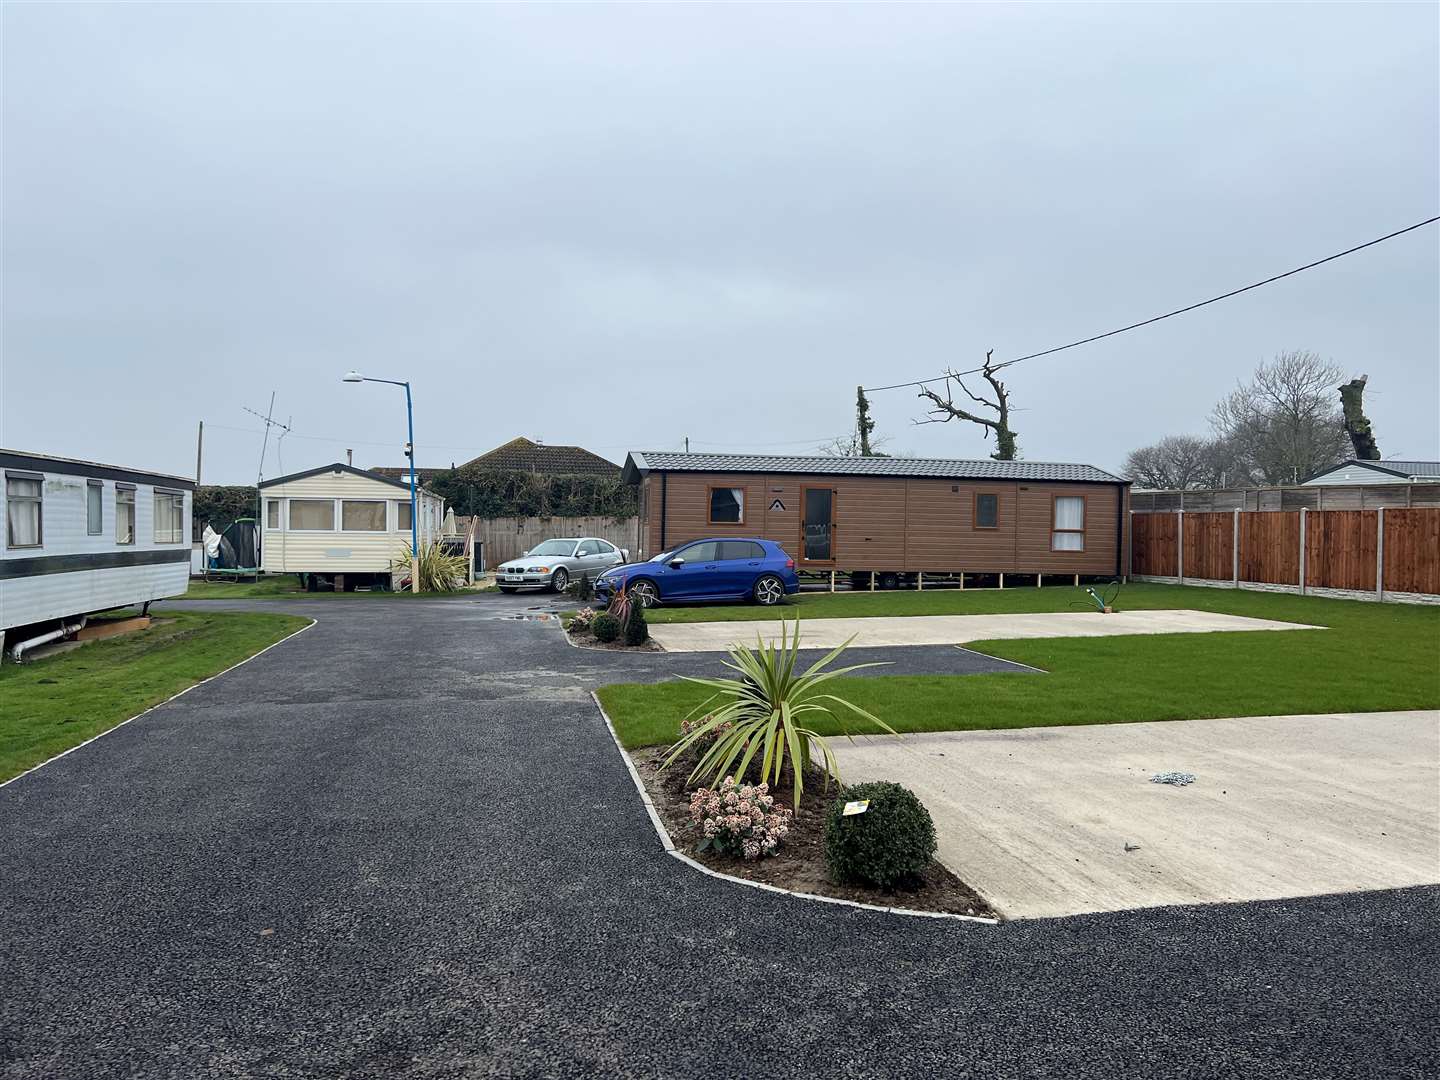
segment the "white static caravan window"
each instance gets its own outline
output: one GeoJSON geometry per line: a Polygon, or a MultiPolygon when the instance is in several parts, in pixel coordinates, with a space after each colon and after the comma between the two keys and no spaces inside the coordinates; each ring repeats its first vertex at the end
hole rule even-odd
{"type": "Polygon", "coordinates": [[[397,501],[396,505],[397,511],[397,523],[396,527],[397,531],[410,532],[412,527],[412,517],[411,519],[412,508],[409,500],[397,501]]]}
{"type": "Polygon", "coordinates": [[[32,475],[6,474],[6,490],[7,546],[13,548],[42,547],[42,520],[43,512],[42,499],[43,477],[32,475]]]}
{"type": "Polygon", "coordinates": [[[1052,542],[1052,551],[1084,551],[1085,507],[1085,500],[1083,496],[1056,496],[1054,500],[1052,542]]]}
{"type": "Polygon", "coordinates": [[[103,529],[103,485],[101,481],[91,479],[87,484],[87,534],[93,536],[102,534],[103,529]]]}
{"type": "Polygon", "coordinates": [[[157,489],[154,493],[154,543],[179,543],[183,541],[184,513],[184,494],[157,489]]]}
{"type": "Polygon", "coordinates": [[[335,508],[333,500],[305,499],[290,499],[289,504],[289,531],[335,531],[335,508]]]}
{"type": "Polygon", "coordinates": [[[117,484],[115,494],[116,524],[115,541],[117,545],[133,545],[136,541],[136,491],[134,485],[117,484]]]}
{"type": "Polygon", "coordinates": [[[280,529],[281,511],[280,500],[274,499],[266,500],[266,528],[277,531],[280,529]]]}
{"type": "Polygon", "coordinates": [[[358,532],[386,532],[386,505],[385,501],[360,500],[341,500],[341,531],[358,532]]]}

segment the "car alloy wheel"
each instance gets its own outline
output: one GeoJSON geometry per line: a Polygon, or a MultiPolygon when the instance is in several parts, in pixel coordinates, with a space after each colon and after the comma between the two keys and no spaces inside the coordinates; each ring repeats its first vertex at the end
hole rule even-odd
{"type": "Polygon", "coordinates": [[[654,585],[647,581],[640,581],[629,586],[629,591],[633,599],[638,600],[644,608],[654,607],[658,602],[658,595],[654,585]]]}
{"type": "Polygon", "coordinates": [[[784,588],[782,582],[772,575],[766,575],[757,580],[753,588],[753,595],[756,602],[764,606],[769,606],[779,603],[784,597],[784,588]]]}
{"type": "Polygon", "coordinates": [[[555,571],[552,577],[551,582],[554,591],[558,593],[563,592],[568,585],[569,581],[569,574],[563,567],[555,571]]]}

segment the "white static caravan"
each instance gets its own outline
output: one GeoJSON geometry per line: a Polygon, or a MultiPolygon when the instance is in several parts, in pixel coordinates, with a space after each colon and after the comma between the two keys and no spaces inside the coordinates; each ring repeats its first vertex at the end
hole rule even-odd
{"type": "MultiPolygon", "coordinates": [[[[391,573],[409,545],[411,538],[409,486],[403,483],[344,464],[337,463],[265,481],[259,486],[264,506],[261,527],[261,571],[301,575],[311,589],[328,582],[342,590],[362,585],[391,584],[391,573]]],[[[422,547],[440,538],[444,517],[444,499],[422,487],[417,489],[419,540],[422,547]]]]}
{"type": "Polygon", "coordinates": [[[0,449],[6,543],[0,557],[0,642],[12,628],[59,621],[64,624],[98,612],[185,594],[188,584],[194,480],[98,463],[0,449]]]}

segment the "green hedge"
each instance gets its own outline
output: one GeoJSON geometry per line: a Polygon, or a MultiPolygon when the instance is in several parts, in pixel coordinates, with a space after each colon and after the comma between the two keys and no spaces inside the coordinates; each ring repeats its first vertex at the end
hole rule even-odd
{"type": "Polygon", "coordinates": [[[621,519],[633,516],[637,510],[637,489],[622,483],[618,477],[582,475],[540,475],[531,473],[478,469],[463,466],[435,475],[426,486],[446,499],[457,515],[482,517],[607,516],[621,519]]]}

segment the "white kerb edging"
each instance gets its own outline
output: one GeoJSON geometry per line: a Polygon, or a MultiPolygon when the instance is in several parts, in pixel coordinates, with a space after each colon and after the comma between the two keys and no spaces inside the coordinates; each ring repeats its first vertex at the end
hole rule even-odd
{"type": "Polygon", "coordinates": [[[316,620],[311,619],[307,624],[251,655],[213,675],[191,685],[135,715],[120,722],[90,738],[51,757],[0,783],[0,788],[7,786],[37,770],[86,746],[203,685],[218,678],[255,659],[316,625],[316,620]]]}
{"type": "Polygon", "coordinates": [[[630,756],[621,744],[613,724],[597,694],[593,690],[590,695],[605,723],[666,853],[706,875],[761,890],[813,901],[897,915],[956,920],[987,925],[998,925],[998,919],[943,912],[936,912],[863,903],[845,899],[795,891],[726,874],[709,868],[677,848],[661,819],[630,756]]]}

